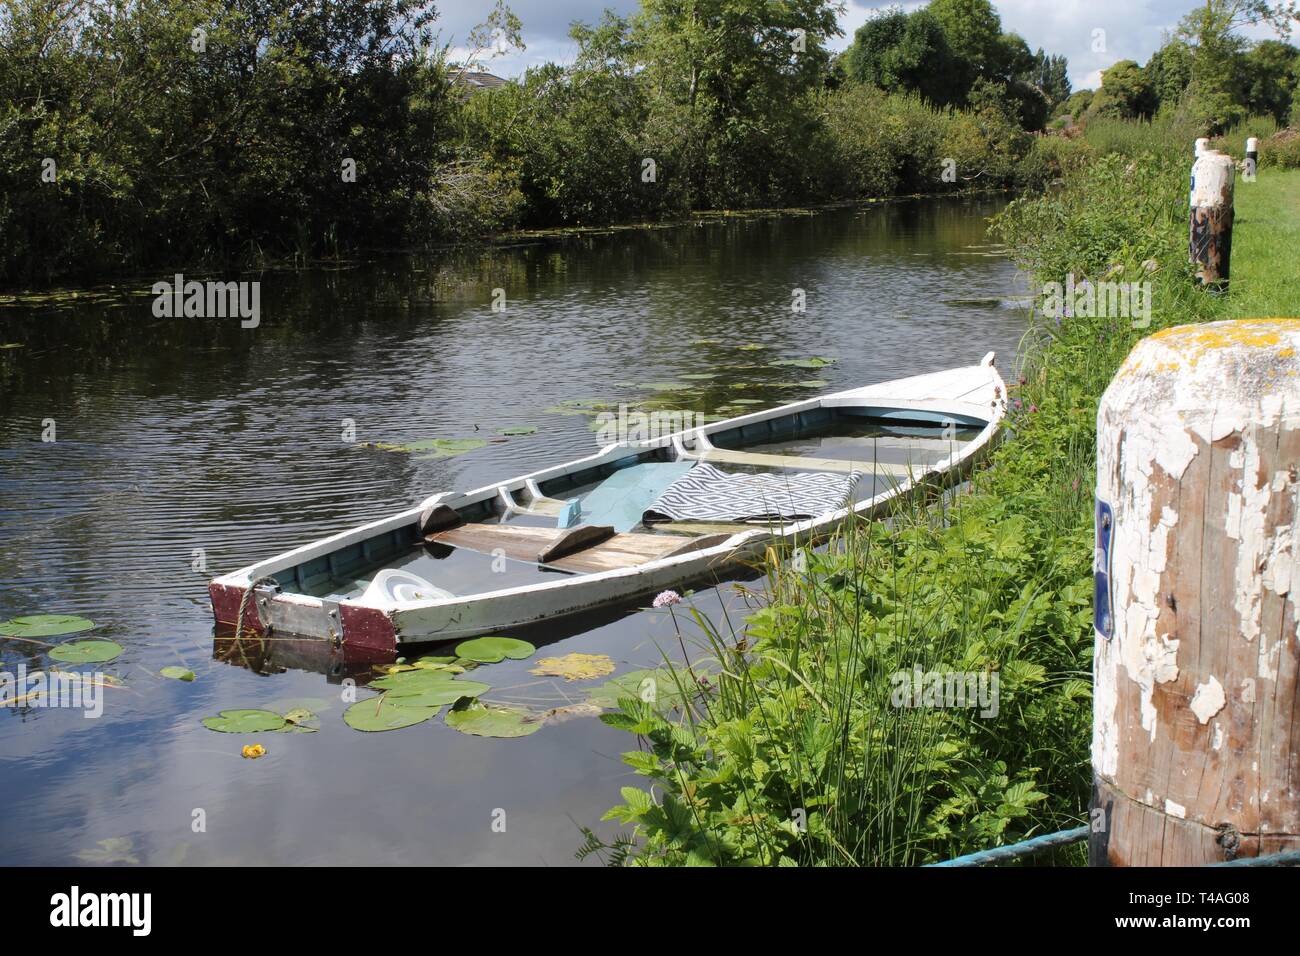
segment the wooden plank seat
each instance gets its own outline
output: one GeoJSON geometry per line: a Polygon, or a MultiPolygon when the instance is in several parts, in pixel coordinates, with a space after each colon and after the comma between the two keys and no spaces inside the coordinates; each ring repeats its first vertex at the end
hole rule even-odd
{"type": "Polygon", "coordinates": [[[921,474],[928,469],[922,466],[911,467],[902,464],[809,457],[787,456],[710,448],[702,452],[686,451],[686,457],[711,463],[743,465],[763,467],[846,473],[858,471],[864,474],[884,474],[902,478],[921,474]]]}
{"type": "Polygon", "coordinates": [[[498,552],[510,558],[573,572],[593,572],[628,567],[711,546],[729,538],[731,533],[693,536],[653,533],[616,533],[608,526],[581,525],[567,529],[527,527],[508,525],[468,523],[432,533],[424,537],[426,541],[490,554],[498,552]]]}

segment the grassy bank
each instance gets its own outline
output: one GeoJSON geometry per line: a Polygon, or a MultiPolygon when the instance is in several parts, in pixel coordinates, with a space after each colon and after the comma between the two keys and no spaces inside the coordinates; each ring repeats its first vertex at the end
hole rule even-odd
{"type": "MultiPolygon", "coordinates": [[[[969,487],[950,499],[902,505],[893,522],[854,526],[825,553],[767,564],[769,592],[746,622],[710,622],[683,604],[674,613],[693,659],[673,676],[694,703],[684,714],[660,713],[652,703],[630,699],[605,720],[636,735],[641,746],[624,758],[646,781],[608,814],[629,829],[607,844],[590,837],[584,850],[639,864],[915,865],[1080,824],[1085,818],[1090,781],[1092,501],[1096,407],[1103,389],[1136,340],[1166,326],[1236,316],[1300,313],[1300,281],[1293,243],[1300,220],[1300,171],[1264,169],[1255,183],[1238,183],[1233,292],[1220,298],[1196,290],[1186,261],[1188,145],[1174,136],[1133,149],[1143,132],[1125,132],[1125,150],[1089,145],[1090,162],[1067,164],[1063,184],[1045,195],[1015,201],[994,225],[1018,258],[1041,282],[1102,278],[1151,283],[1151,323],[1068,314],[1059,320],[1036,314],[1026,339],[1021,378],[1012,390],[1011,436],[969,487]],[[898,706],[894,675],[915,670],[1000,677],[996,715],[971,709],[898,706]]],[[[1080,849],[1057,853],[1056,862],[1079,862],[1080,849]]]]}

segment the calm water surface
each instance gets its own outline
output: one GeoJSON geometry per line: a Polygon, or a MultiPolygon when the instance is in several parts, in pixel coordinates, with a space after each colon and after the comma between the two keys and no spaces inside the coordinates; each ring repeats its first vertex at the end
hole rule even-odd
{"type": "MultiPolygon", "coordinates": [[[[244,331],[236,320],[155,320],[147,290],[159,276],[66,301],[0,307],[0,348],[0,620],[27,613],[79,613],[127,650],[103,669],[122,678],[98,720],[68,709],[0,709],[0,864],[352,864],[570,864],[582,824],[613,833],[597,820],[634,778],[618,760],[636,741],[590,718],[568,720],[520,740],[462,736],[438,720],[390,733],[359,734],[342,723],[341,675],[326,655],[278,647],[266,658],[230,656],[214,642],[206,578],[407,506],[438,490],[465,489],[596,451],[588,418],[545,411],[567,399],[664,397],[652,384],[690,383],[671,395],[676,407],[708,414],[739,399],[777,402],[976,361],[995,348],[1008,370],[1024,323],[1017,273],[985,234],[1000,199],[907,202],[801,216],[723,222],[528,244],[433,258],[394,257],[339,270],[261,275],[261,326],[244,331]],[[285,710],[301,701],[322,716],[318,734],[223,735],[202,728],[201,718],[235,706],[285,710]],[[539,430],[452,459],[422,461],[344,441],[345,420],[355,422],[356,442],[492,436],[514,425],[539,430]],[[813,355],[837,361],[814,371],[769,364],[813,355]],[[195,670],[194,684],[154,676],[171,663],[195,670]],[[257,740],[270,750],[262,760],[241,760],[240,746],[257,740]],[[790,310],[795,288],[806,290],[807,312],[790,310]],[[505,289],[507,311],[492,312],[493,289],[505,289]],[[41,441],[50,419],[56,442],[41,441]],[[677,380],[706,371],[713,380],[677,380]],[[207,831],[191,826],[201,809],[207,831]]],[[[607,653],[626,671],[680,653],[668,613],[627,607],[581,622],[560,622],[528,635],[548,655],[607,653]]],[[[492,697],[549,706],[583,699],[585,685],[533,677],[527,661],[491,665],[492,697]]],[[[40,647],[0,640],[0,671],[48,666],[40,647]]],[[[727,586],[694,596],[705,610],[743,609],[742,598],[727,586]]]]}

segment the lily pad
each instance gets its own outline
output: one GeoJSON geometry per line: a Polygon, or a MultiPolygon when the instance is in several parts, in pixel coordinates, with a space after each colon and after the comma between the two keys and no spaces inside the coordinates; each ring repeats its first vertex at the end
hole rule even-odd
{"type": "Polygon", "coordinates": [[[60,644],[48,651],[51,658],[71,663],[103,663],[113,660],[123,652],[124,648],[115,642],[106,640],[83,640],[60,644]]]}
{"type": "Polygon", "coordinates": [[[458,680],[416,682],[412,681],[388,690],[387,695],[391,702],[406,706],[427,706],[438,707],[454,703],[463,697],[470,698],[477,697],[491,689],[489,685],[480,681],[458,680]]]}
{"type": "Polygon", "coordinates": [[[611,658],[606,655],[594,654],[572,653],[562,657],[542,658],[535,662],[536,666],[530,669],[530,673],[541,676],[552,676],[563,677],[567,681],[594,679],[614,672],[615,665],[611,658]]]}
{"type": "Polygon", "coordinates": [[[257,709],[221,710],[217,716],[204,718],[201,723],[210,730],[225,733],[253,733],[277,731],[283,729],[287,722],[284,716],[270,711],[257,709]]]}
{"type": "Polygon", "coordinates": [[[495,663],[507,658],[519,660],[526,659],[536,652],[535,646],[525,641],[506,637],[482,637],[463,642],[455,647],[457,656],[463,658],[481,663],[495,663]]]}
{"type": "Polygon", "coordinates": [[[536,433],[538,429],[533,426],[513,426],[499,430],[502,436],[521,436],[530,435],[536,433]]]}
{"type": "Polygon", "coordinates": [[[372,447],[382,450],[400,452],[432,452],[432,454],[421,456],[422,459],[441,459],[454,457],[486,446],[487,441],[483,439],[439,439],[422,440],[404,444],[384,443],[374,443],[372,447]]]}
{"type": "Polygon", "coordinates": [[[688,389],[692,387],[690,384],[679,382],[655,382],[653,383],[642,383],[639,387],[653,391],[675,391],[688,389]]]}
{"type": "Polygon", "coordinates": [[[448,726],[462,733],[485,737],[508,738],[527,736],[541,729],[545,721],[544,717],[522,707],[489,703],[469,699],[459,702],[446,714],[445,721],[448,726]]]}
{"type": "Polygon", "coordinates": [[[343,714],[344,721],[355,730],[366,732],[379,732],[399,729],[427,721],[438,713],[440,706],[408,706],[392,700],[386,695],[359,701],[351,705],[343,714]]]}
{"type": "Polygon", "coordinates": [[[159,673],[161,676],[181,681],[190,682],[194,681],[196,676],[192,670],[177,666],[166,666],[161,669],[159,673]]]}
{"type": "Polygon", "coordinates": [[[286,732],[316,732],[319,728],[320,723],[319,718],[314,712],[306,707],[291,709],[282,716],[287,725],[282,729],[286,732]]]}
{"type": "Polygon", "coordinates": [[[31,638],[63,635],[92,629],[96,626],[94,622],[84,618],[70,615],[28,615],[14,618],[0,623],[0,636],[31,638]]]}
{"type": "Polygon", "coordinates": [[[758,343],[748,343],[738,346],[737,348],[742,351],[756,351],[768,349],[770,346],[758,343]]]}
{"type": "Polygon", "coordinates": [[[424,688],[456,682],[456,674],[450,671],[435,670],[426,668],[418,668],[410,671],[385,676],[370,682],[369,687],[382,690],[406,690],[410,688],[424,688]]]}
{"type": "Polygon", "coordinates": [[[688,374],[683,374],[679,375],[679,378],[685,380],[709,380],[716,377],[716,373],[692,373],[688,374]]]}
{"type": "Polygon", "coordinates": [[[798,387],[816,389],[827,387],[830,383],[825,380],[806,380],[795,383],[798,387]]]}
{"type": "Polygon", "coordinates": [[[837,359],[820,357],[810,357],[812,358],[779,360],[771,363],[772,367],[792,367],[806,369],[816,369],[825,367],[835,363],[837,359]]]}

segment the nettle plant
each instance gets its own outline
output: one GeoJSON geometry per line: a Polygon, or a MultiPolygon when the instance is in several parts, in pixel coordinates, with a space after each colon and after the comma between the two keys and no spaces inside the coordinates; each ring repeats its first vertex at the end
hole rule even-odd
{"type": "Polygon", "coordinates": [[[1006,842],[1074,818],[1086,799],[1086,732],[1089,702],[1084,645],[1090,619],[1086,548],[1079,568],[1046,559],[1030,521],[1002,512],[993,497],[976,492],[928,511],[913,502],[890,523],[857,525],[827,548],[793,563],[769,554],[767,593],[742,630],[725,633],[694,608],[674,611],[699,630],[701,657],[672,670],[689,704],[673,712],[631,697],[601,720],[641,738],[642,749],[623,756],[648,786],[623,788],[624,801],[605,816],[634,828],[607,844],[588,832],[581,854],[609,852],[609,862],[674,865],[915,865],[1006,842]],[[981,717],[979,706],[898,706],[895,675],[913,671],[999,675],[998,717],[981,717]],[[1050,798],[1038,781],[1063,777],[1072,782],[1050,798]]]}

